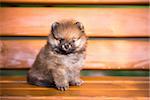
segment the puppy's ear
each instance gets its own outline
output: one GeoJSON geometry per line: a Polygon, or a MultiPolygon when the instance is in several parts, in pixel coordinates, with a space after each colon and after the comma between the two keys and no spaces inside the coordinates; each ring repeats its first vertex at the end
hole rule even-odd
{"type": "Polygon", "coordinates": [[[84,33],[84,27],[82,23],[78,22],[76,22],[75,25],[77,25],[77,26],[81,31],[82,32],[84,33]]]}
{"type": "Polygon", "coordinates": [[[55,38],[58,36],[57,32],[58,34],[57,29],[60,24],[58,22],[54,22],[51,26],[51,32],[54,38],[55,38]]]}
{"type": "Polygon", "coordinates": [[[56,30],[59,25],[59,23],[58,22],[54,22],[51,26],[51,31],[52,33],[56,30]]]}

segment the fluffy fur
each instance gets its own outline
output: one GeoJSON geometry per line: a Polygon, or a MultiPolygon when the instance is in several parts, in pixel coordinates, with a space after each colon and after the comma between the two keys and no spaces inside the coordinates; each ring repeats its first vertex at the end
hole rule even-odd
{"type": "Polygon", "coordinates": [[[42,48],[37,56],[35,61],[31,69],[29,70],[27,78],[28,83],[40,86],[54,86],[59,90],[63,91],[68,89],[69,87],[69,85],[73,85],[80,86],[83,82],[80,78],[80,70],[81,70],[84,63],[85,58],[86,44],[87,39],[85,34],[83,25],[79,22],[72,20],[64,20],[62,21],[56,22],[52,24],[51,28],[51,32],[48,37],[47,44],[42,48]]]}

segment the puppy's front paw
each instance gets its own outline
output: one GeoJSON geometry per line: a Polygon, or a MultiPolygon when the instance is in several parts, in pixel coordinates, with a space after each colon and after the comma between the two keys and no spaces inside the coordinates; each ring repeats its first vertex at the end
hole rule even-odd
{"type": "Polygon", "coordinates": [[[68,89],[69,87],[68,83],[67,85],[56,85],[56,88],[61,91],[64,91],[68,89]]]}
{"type": "Polygon", "coordinates": [[[83,80],[79,79],[80,80],[75,80],[70,82],[70,85],[76,86],[80,86],[85,82],[83,80]]]}

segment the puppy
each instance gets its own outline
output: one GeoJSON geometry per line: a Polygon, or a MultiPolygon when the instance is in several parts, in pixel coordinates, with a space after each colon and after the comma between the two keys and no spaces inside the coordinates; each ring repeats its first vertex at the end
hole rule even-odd
{"type": "Polygon", "coordinates": [[[56,22],[51,25],[51,32],[48,37],[47,43],[46,44],[40,51],[36,58],[35,62],[34,62],[32,67],[29,71],[27,77],[27,79],[28,83],[39,86],[54,86],[59,90],[64,91],[68,89],[69,87],[69,85],[80,86],[83,82],[80,78],[80,71],[82,68],[82,67],[84,64],[87,40],[86,33],[85,35],[84,27],[81,23],[74,20],[61,20],[63,21],[56,22]]]}

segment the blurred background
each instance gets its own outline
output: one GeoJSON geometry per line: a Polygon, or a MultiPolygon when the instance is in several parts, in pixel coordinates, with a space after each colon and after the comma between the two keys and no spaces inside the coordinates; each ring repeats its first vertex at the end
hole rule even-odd
{"type": "Polygon", "coordinates": [[[52,23],[61,19],[74,19],[80,21],[85,27],[85,31],[88,37],[87,56],[85,65],[81,73],[82,76],[145,76],[149,76],[150,56],[150,44],[149,40],[150,36],[148,24],[149,18],[148,14],[149,12],[149,7],[148,0],[85,0],[1,0],[1,6],[0,11],[1,15],[0,19],[1,23],[0,40],[0,69],[0,75],[25,75],[34,62],[35,58],[41,47],[45,45],[47,37],[50,32],[50,27],[52,23]]]}

